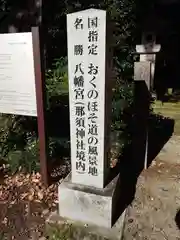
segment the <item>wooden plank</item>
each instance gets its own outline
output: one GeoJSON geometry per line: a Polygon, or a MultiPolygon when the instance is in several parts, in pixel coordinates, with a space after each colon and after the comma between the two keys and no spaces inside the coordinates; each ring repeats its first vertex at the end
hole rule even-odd
{"type": "Polygon", "coordinates": [[[48,185],[49,183],[49,175],[47,163],[48,153],[48,141],[47,134],[45,128],[46,113],[45,104],[45,80],[44,71],[45,73],[42,56],[42,50],[40,45],[39,34],[39,28],[37,27],[32,27],[33,46],[34,56],[35,79],[36,85],[36,91],[37,105],[38,125],[39,144],[40,154],[40,163],[42,179],[44,184],[48,185]]]}

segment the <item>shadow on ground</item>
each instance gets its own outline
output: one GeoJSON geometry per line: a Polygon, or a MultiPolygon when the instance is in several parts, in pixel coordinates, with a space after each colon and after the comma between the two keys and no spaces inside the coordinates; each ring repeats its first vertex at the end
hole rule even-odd
{"type": "MultiPolygon", "coordinates": [[[[127,146],[124,150],[119,162],[116,167],[111,170],[111,178],[120,172],[120,178],[119,176],[118,186],[120,190],[118,208],[114,217],[114,223],[119,216],[133,200],[135,195],[137,179],[144,168],[144,158],[145,160],[147,129],[148,131],[148,138],[149,146],[148,144],[147,166],[150,166],[151,163],[155,158],[172,135],[174,130],[174,120],[169,118],[154,114],[149,115],[149,110],[151,97],[144,81],[139,81],[135,84],[134,93],[133,118],[132,116],[129,124],[128,125],[128,132],[130,132],[132,143],[127,146]]],[[[48,124],[48,135],[55,141],[51,143],[53,146],[54,152],[51,157],[50,161],[51,165],[50,169],[56,168],[58,173],[62,172],[62,166],[64,166],[64,175],[71,169],[66,166],[67,160],[70,164],[70,147],[68,144],[65,148],[65,142],[69,142],[69,108],[67,95],[63,98],[59,99],[54,99],[56,108],[51,107],[52,111],[49,113],[48,124]]],[[[63,176],[58,174],[50,179],[52,182],[56,181],[63,176]]]]}
{"type": "MultiPolygon", "coordinates": [[[[147,166],[150,166],[151,162],[153,161],[172,135],[174,130],[174,120],[155,114],[151,114],[149,118],[149,110],[151,98],[145,82],[139,81],[135,84],[134,93],[133,115],[128,126],[128,132],[130,132],[132,143],[127,146],[124,150],[119,162],[116,167],[111,170],[110,179],[111,179],[120,172],[120,176],[118,182],[118,187],[120,190],[118,209],[115,214],[113,221],[115,222],[120,215],[133,200],[135,195],[137,179],[144,168],[144,162],[146,147],[146,143],[147,129],[148,131],[148,138],[149,146],[148,144],[147,166]]],[[[58,174],[54,177],[51,177],[51,182],[58,181],[58,179],[62,177],[64,167],[65,176],[70,169],[66,166],[67,160],[70,164],[70,145],[66,146],[65,142],[69,140],[69,114],[68,97],[66,96],[60,99],[53,99],[56,108],[51,107],[52,111],[49,113],[48,124],[48,134],[54,141],[53,146],[54,152],[50,161],[51,165],[50,168],[52,173],[53,169],[57,169],[58,174]]]]}
{"type": "Polygon", "coordinates": [[[154,114],[150,116],[149,123],[149,128],[148,126],[149,131],[148,144],[149,144],[148,149],[148,153],[147,164],[149,167],[153,159],[157,158],[156,157],[160,152],[166,143],[168,142],[172,135],[174,131],[174,126],[175,122],[174,119],[169,118],[156,114],[154,114]]]}
{"type": "Polygon", "coordinates": [[[175,221],[178,228],[180,231],[180,209],[178,209],[175,217],[175,221]]]}
{"type": "Polygon", "coordinates": [[[151,163],[156,157],[163,147],[168,141],[172,135],[174,130],[174,120],[169,118],[164,118],[163,116],[157,115],[151,113],[149,118],[150,95],[145,83],[140,81],[135,84],[134,95],[134,112],[130,128],[131,136],[131,144],[125,148],[123,153],[117,166],[113,171],[116,172],[120,171],[120,175],[118,183],[118,187],[120,190],[118,208],[114,217],[114,223],[120,215],[128,206],[133,200],[135,195],[136,189],[136,184],[139,176],[144,168],[144,163],[146,148],[147,132],[147,128],[149,133],[148,142],[149,140],[147,159],[147,167],[149,167],[151,163]]]}

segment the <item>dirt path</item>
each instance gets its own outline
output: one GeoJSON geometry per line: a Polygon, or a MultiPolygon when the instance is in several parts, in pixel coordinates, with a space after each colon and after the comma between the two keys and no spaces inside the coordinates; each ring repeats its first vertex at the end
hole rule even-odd
{"type": "Polygon", "coordinates": [[[138,179],[136,195],[134,200],[127,210],[124,233],[124,240],[138,240],[142,239],[155,240],[162,240],[166,239],[171,240],[180,239],[180,231],[177,226],[175,219],[177,212],[180,208],[180,137],[174,135],[164,147],[161,152],[153,162],[150,168],[142,173],[138,179]]]}

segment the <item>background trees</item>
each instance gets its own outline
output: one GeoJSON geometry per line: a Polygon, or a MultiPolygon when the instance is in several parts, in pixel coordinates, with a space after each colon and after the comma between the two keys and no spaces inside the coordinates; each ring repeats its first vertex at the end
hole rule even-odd
{"type": "MultiPolygon", "coordinates": [[[[0,9],[2,13],[0,17],[1,31],[7,32],[10,25],[17,31],[30,31],[31,26],[38,25],[42,27],[43,32],[42,36],[44,44],[44,51],[46,66],[47,109],[48,113],[47,130],[49,135],[50,143],[49,142],[51,160],[62,158],[69,155],[69,127],[68,92],[67,59],[66,14],[71,12],[78,11],[89,8],[107,9],[108,19],[112,24],[113,28],[113,61],[115,73],[115,85],[113,89],[112,109],[113,113],[112,126],[112,131],[120,131],[120,140],[119,138],[121,148],[130,141],[130,128],[132,116],[133,88],[133,63],[136,58],[134,54],[135,44],[137,43],[140,31],[139,23],[146,12],[142,9],[146,9],[150,6],[141,5],[145,1],[136,0],[95,0],[81,0],[77,1],[73,0],[56,1],[58,0],[48,1],[47,0],[41,1],[33,0],[22,1],[2,0],[0,4],[0,9]]],[[[0,144],[0,159],[10,164],[12,170],[16,171],[20,165],[31,171],[38,168],[37,127],[36,119],[27,117],[7,115],[1,115],[0,144]]]]}

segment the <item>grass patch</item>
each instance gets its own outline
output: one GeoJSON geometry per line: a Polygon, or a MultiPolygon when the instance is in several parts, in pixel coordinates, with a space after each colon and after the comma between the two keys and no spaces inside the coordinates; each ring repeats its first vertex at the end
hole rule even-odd
{"type": "Polygon", "coordinates": [[[173,108],[171,107],[176,108],[180,108],[180,102],[176,102],[174,103],[170,102],[166,102],[162,104],[162,102],[160,101],[155,101],[155,103],[153,105],[154,108],[158,107],[159,109],[159,107],[162,108],[173,108]]]}
{"type": "Polygon", "coordinates": [[[65,240],[72,239],[73,235],[73,230],[71,225],[67,224],[64,224],[60,227],[56,225],[54,225],[48,226],[48,229],[46,231],[46,238],[47,236],[49,240],[65,240]]]}
{"type": "Polygon", "coordinates": [[[180,102],[174,103],[168,102],[163,104],[159,101],[156,101],[153,105],[152,104],[154,113],[162,115],[162,116],[167,117],[173,119],[174,119],[175,123],[174,130],[174,134],[176,135],[180,135],[180,102]]]}
{"type": "Polygon", "coordinates": [[[108,238],[107,238],[91,232],[89,228],[85,226],[81,225],[76,225],[68,223],[54,224],[48,224],[46,228],[46,238],[50,240],[78,240],[76,239],[83,240],[108,240],[108,238]]]}

